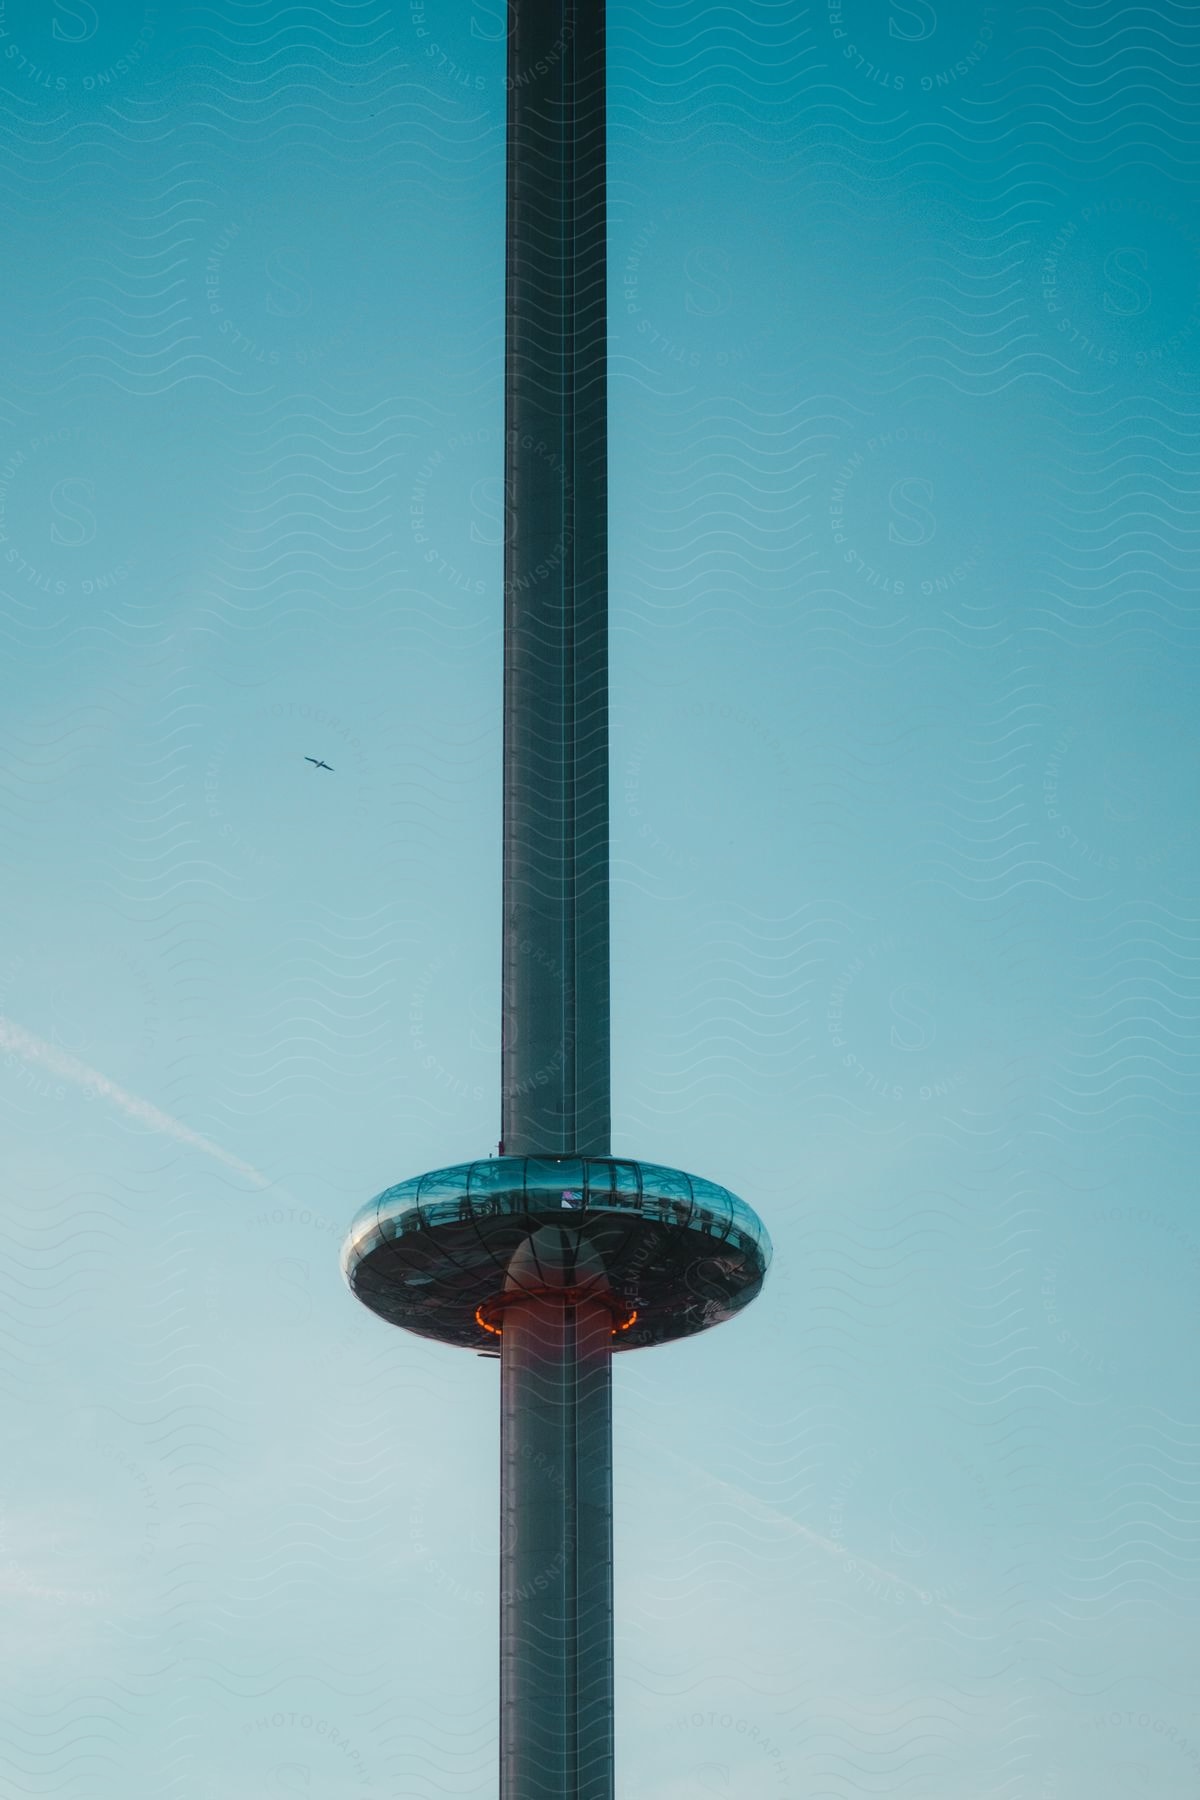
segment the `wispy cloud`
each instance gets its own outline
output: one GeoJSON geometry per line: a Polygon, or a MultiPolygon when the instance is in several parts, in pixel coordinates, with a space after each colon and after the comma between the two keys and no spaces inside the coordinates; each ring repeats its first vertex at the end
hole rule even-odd
{"type": "Polygon", "coordinates": [[[200,1151],[263,1188],[273,1186],[268,1177],[146,1100],[125,1090],[100,1072],[34,1035],[0,1014],[0,1049],[17,1055],[27,1063],[43,1068],[104,1100],[149,1129],[171,1138],[177,1143],[200,1151]]]}
{"type": "Polygon", "coordinates": [[[716,1475],[660,1444],[658,1450],[697,1479],[733,1498],[740,1508],[763,1523],[783,1528],[790,1534],[801,1538],[831,1558],[842,1561],[852,1558],[857,1567],[882,1583],[892,1585],[957,1619],[970,1622],[969,1617],[917,1585],[855,1552],[838,1540],[825,1536],[757,1497],[741,1486],[716,1475]]]}

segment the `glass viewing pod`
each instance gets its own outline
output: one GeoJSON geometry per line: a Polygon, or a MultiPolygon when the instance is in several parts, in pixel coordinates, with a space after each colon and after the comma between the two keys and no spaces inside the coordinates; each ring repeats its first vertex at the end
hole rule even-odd
{"type": "MultiPolygon", "coordinates": [[[[342,1255],[343,1272],[355,1296],[384,1319],[419,1335],[495,1356],[506,1304],[515,1298],[510,1277],[515,1254],[534,1232],[553,1226],[557,1240],[576,1246],[580,1269],[603,1270],[605,1292],[614,1317],[613,1350],[640,1348],[689,1336],[727,1319],[755,1299],[772,1259],[768,1232],[751,1207],[722,1186],[666,1166],[609,1158],[532,1158],[501,1156],[434,1171],[390,1187],[362,1208],[352,1224],[342,1255]]],[[[525,1286],[523,1297],[540,1290],[525,1286]]]]}

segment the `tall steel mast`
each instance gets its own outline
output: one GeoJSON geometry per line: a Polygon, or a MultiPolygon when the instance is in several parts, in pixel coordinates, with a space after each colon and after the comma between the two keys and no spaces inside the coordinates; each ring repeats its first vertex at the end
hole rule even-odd
{"type": "MultiPolygon", "coordinates": [[[[513,0],[509,12],[506,281],[506,506],[504,688],[502,1153],[512,1156],[605,1157],[610,1149],[607,574],[607,406],[605,8],[602,0],[513,0]]],[[[501,1800],[613,1800],[611,1312],[603,1297],[603,1268],[550,1226],[531,1237],[511,1275],[530,1295],[505,1309],[501,1361],[501,1800]],[[590,1282],[598,1297],[571,1296],[590,1282]]]]}
{"type": "Polygon", "coordinates": [[[506,467],[502,1148],[505,1154],[608,1154],[610,1125],[608,834],[606,157],[604,0],[511,0],[508,46],[506,346],[506,467]]]}
{"type": "Polygon", "coordinates": [[[770,1262],[770,1238],[754,1210],[727,1189],[677,1169],[610,1155],[608,837],[605,0],[509,0],[507,166],[502,1133],[499,1156],[430,1172],[385,1189],[357,1214],[343,1250],[343,1272],[356,1296],[385,1320],[425,1337],[501,1358],[500,1800],[613,1800],[612,1354],[695,1334],[736,1314],[759,1293],[770,1262]]]}

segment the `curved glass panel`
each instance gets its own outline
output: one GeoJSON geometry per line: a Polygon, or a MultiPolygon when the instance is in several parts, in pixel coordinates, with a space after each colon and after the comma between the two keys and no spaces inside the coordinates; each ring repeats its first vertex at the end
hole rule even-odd
{"type": "Polygon", "coordinates": [[[733,1225],[733,1198],[727,1189],[708,1182],[697,1182],[697,1202],[699,1222],[710,1235],[725,1239],[733,1225]]]}
{"type": "Polygon", "coordinates": [[[409,1217],[419,1219],[415,1211],[416,1198],[419,1187],[419,1178],[397,1185],[383,1192],[377,1202],[378,1233],[384,1238],[390,1239],[406,1228],[409,1217]]]}
{"type": "Polygon", "coordinates": [[[482,1216],[494,1216],[505,1211],[519,1210],[523,1203],[523,1183],[513,1165],[515,1158],[492,1158],[485,1161],[479,1161],[469,1165],[467,1188],[474,1212],[482,1216]]]}
{"type": "Polygon", "coordinates": [[[613,1350],[643,1347],[691,1335],[739,1312],[759,1291],[772,1255],[767,1231],[750,1206],[722,1186],[662,1165],[615,1159],[493,1157],[428,1173],[390,1187],[356,1214],[342,1254],[343,1274],[361,1301],[393,1324],[444,1343],[496,1350],[475,1315],[499,1292],[512,1257],[531,1230],[553,1222],[580,1234],[607,1271],[614,1304],[637,1316],[615,1330],[613,1350]]]}
{"type": "Polygon", "coordinates": [[[763,1228],[757,1215],[749,1205],[734,1194],[729,1194],[733,1223],[737,1229],[754,1237],[759,1235],[763,1228]]]}
{"type": "Polygon", "coordinates": [[[378,1231],[381,1196],[361,1208],[354,1218],[342,1249],[340,1260],[343,1276],[348,1278],[350,1269],[368,1242],[378,1231]]]}
{"type": "Polygon", "coordinates": [[[531,1208],[560,1209],[564,1193],[578,1198],[569,1204],[577,1205],[582,1198],[583,1178],[583,1164],[579,1158],[527,1158],[526,1163],[525,1183],[531,1208]]]}
{"type": "Polygon", "coordinates": [[[347,1236],[347,1254],[376,1228],[387,1237],[406,1235],[428,1225],[522,1213],[591,1210],[638,1211],[672,1224],[691,1226],[770,1256],[770,1238],[753,1208],[722,1186],[665,1166],[612,1159],[525,1159],[497,1157],[430,1172],[390,1187],[358,1210],[347,1236]]]}
{"type": "Polygon", "coordinates": [[[667,1223],[685,1226],[691,1222],[693,1215],[692,1180],[683,1172],[660,1165],[642,1165],[643,1196],[641,1210],[645,1216],[667,1223]]]}
{"type": "Polygon", "coordinates": [[[418,1203],[422,1212],[428,1216],[432,1209],[440,1208],[445,1202],[456,1201],[466,1193],[469,1165],[463,1164],[428,1173],[421,1178],[418,1203]]]}
{"type": "Polygon", "coordinates": [[[693,1180],[685,1172],[662,1165],[642,1165],[642,1176],[644,1188],[664,1198],[684,1201],[690,1205],[693,1198],[693,1180]]]}
{"type": "Polygon", "coordinates": [[[610,1204],[617,1209],[632,1211],[640,1210],[642,1198],[642,1169],[637,1162],[626,1160],[590,1164],[590,1168],[595,1171],[592,1183],[595,1204],[610,1204]],[[603,1200],[607,1189],[608,1201],[603,1200]]]}

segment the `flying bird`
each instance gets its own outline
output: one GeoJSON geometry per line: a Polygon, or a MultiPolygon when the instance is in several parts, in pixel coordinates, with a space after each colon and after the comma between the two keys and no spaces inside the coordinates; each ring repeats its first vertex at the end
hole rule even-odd
{"type": "Polygon", "coordinates": [[[322,760],[313,758],[309,755],[304,758],[319,769],[325,769],[331,772],[335,772],[332,766],[322,760]]]}

